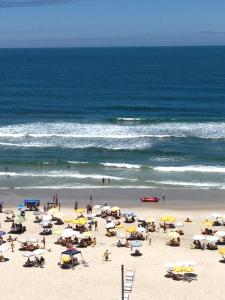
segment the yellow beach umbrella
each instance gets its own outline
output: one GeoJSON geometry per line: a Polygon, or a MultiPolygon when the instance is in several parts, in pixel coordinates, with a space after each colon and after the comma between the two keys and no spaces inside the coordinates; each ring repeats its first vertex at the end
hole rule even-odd
{"type": "Polygon", "coordinates": [[[172,223],[176,221],[176,218],[175,217],[170,215],[167,215],[162,217],[161,216],[160,221],[172,223]]]}
{"type": "Polygon", "coordinates": [[[57,235],[61,235],[63,231],[62,229],[56,229],[53,233],[57,235]]]}
{"type": "Polygon", "coordinates": [[[75,212],[80,214],[85,212],[85,209],[84,208],[80,208],[76,210],[77,211],[75,212]]]}
{"type": "Polygon", "coordinates": [[[121,210],[119,209],[121,208],[114,206],[116,207],[112,207],[110,210],[113,212],[121,210]]]}
{"type": "Polygon", "coordinates": [[[53,215],[59,211],[57,208],[52,208],[48,210],[48,214],[53,215]]]}
{"type": "Polygon", "coordinates": [[[133,226],[129,227],[125,230],[128,231],[126,232],[133,233],[137,231],[137,228],[133,226]]]}
{"type": "Polygon", "coordinates": [[[225,248],[220,248],[219,250],[219,254],[224,255],[225,255],[225,248]]]}
{"type": "Polygon", "coordinates": [[[64,220],[65,223],[71,223],[73,221],[72,218],[66,217],[64,220]]]}
{"type": "Polygon", "coordinates": [[[203,222],[203,224],[205,227],[209,227],[213,226],[213,222],[211,221],[207,220],[203,222]]]}
{"type": "Polygon", "coordinates": [[[175,232],[171,232],[168,234],[169,238],[174,239],[178,238],[180,236],[179,233],[175,232]]]}
{"type": "Polygon", "coordinates": [[[124,226],[120,224],[121,225],[116,225],[117,230],[118,229],[120,229],[124,228],[124,226]]]}
{"type": "Polygon", "coordinates": [[[193,268],[189,266],[176,266],[173,268],[173,272],[178,273],[186,273],[193,272],[193,268]]]}
{"type": "Polygon", "coordinates": [[[85,218],[80,218],[76,220],[73,222],[77,222],[74,224],[83,225],[87,224],[87,219],[85,218]]]}
{"type": "Polygon", "coordinates": [[[93,235],[93,233],[91,232],[86,232],[82,233],[82,236],[85,237],[92,237],[93,235]]]}
{"type": "Polygon", "coordinates": [[[154,219],[150,217],[149,216],[146,220],[147,223],[151,223],[154,222],[154,219]]]}

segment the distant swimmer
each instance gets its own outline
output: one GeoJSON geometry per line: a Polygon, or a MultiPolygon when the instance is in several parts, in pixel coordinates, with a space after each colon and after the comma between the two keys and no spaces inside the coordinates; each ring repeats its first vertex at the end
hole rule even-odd
{"type": "Polygon", "coordinates": [[[102,181],[103,185],[105,182],[105,178],[103,176],[102,181]]]}
{"type": "Polygon", "coordinates": [[[8,172],[8,167],[6,165],[5,170],[5,172],[8,172]]]}

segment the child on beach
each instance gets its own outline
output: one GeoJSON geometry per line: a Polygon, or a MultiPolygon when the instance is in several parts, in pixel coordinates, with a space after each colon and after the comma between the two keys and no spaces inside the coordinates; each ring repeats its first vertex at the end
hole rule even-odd
{"type": "Polygon", "coordinates": [[[109,261],[109,256],[111,253],[107,250],[106,250],[103,255],[105,260],[105,261],[109,261]]]}

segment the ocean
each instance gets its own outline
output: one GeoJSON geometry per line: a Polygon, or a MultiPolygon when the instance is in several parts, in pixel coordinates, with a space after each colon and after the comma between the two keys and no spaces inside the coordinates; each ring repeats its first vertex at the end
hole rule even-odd
{"type": "Polygon", "coordinates": [[[74,188],[103,187],[107,188],[118,187],[124,188],[131,187],[165,187],[212,188],[225,189],[225,47],[156,47],[154,48],[85,48],[63,49],[0,49],[0,188],[74,188]]]}

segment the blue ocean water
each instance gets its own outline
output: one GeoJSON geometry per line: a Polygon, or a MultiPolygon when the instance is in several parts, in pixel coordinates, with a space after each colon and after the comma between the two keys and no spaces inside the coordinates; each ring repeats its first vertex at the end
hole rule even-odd
{"type": "Polygon", "coordinates": [[[154,48],[88,48],[66,49],[0,49],[0,188],[39,187],[85,187],[89,186],[152,187],[164,186],[168,187],[181,186],[207,188],[224,188],[225,158],[225,47],[158,47],[154,48]],[[102,182],[102,177],[106,178],[106,183],[102,182]]]}

